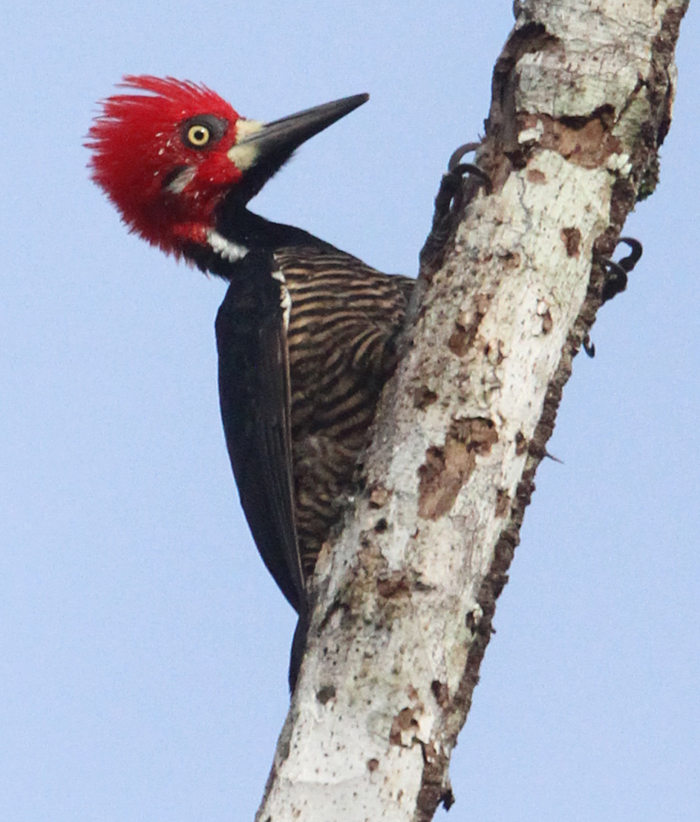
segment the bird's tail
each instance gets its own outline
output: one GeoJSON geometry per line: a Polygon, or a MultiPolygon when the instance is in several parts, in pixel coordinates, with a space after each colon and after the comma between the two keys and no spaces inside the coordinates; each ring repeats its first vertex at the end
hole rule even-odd
{"type": "Polygon", "coordinates": [[[295,688],[303,657],[306,647],[309,624],[309,615],[302,609],[295,631],[291,648],[289,674],[288,678],[289,682],[290,694],[294,693],[295,688]]]}

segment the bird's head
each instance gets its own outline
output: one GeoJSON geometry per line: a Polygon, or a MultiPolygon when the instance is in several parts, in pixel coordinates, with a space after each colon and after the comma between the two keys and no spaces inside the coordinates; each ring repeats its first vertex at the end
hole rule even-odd
{"type": "Polygon", "coordinates": [[[242,118],[227,102],[203,85],[149,76],[127,76],[121,85],[129,92],[115,95],[102,102],[102,111],[89,130],[87,146],[93,152],[90,164],[94,181],[104,190],[129,228],[151,243],[179,257],[190,245],[206,245],[211,231],[215,229],[218,209],[226,199],[244,206],[305,141],[366,101],[369,95],[356,95],[269,123],[242,118]]]}

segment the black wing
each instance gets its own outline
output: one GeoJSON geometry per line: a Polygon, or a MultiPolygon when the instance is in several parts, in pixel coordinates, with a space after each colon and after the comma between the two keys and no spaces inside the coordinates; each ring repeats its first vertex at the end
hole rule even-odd
{"type": "Polygon", "coordinates": [[[284,284],[273,277],[275,265],[271,252],[251,252],[239,264],[217,316],[216,333],[219,358],[219,388],[222,418],[228,450],[243,509],[258,549],[269,571],[292,606],[301,614],[306,611],[306,599],[295,526],[292,469],[289,368],[284,310],[282,304],[284,284]]]}

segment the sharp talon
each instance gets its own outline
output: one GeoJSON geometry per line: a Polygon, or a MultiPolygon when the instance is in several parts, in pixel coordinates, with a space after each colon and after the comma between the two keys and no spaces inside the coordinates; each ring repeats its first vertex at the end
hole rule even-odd
{"type": "Polygon", "coordinates": [[[544,452],[544,457],[563,465],[563,461],[550,453],[545,449],[544,452]]]}
{"type": "Polygon", "coordinates": [[[624,243],[628,245],[631,251],[629,255],[620,260],[617,264],[619,266],[627,273],[631,272],[643,254],[643,246],[639,241],[633,238],[624,237],[620,237],[617,244],[624,243]]]}
{"type": "Polygon", "coordinates": [[[636,239],[624,237],[619,239],[616,245],[622,242],[630,246],[630,254],[618,262],[606,257],[601,257],[600,262],[604,267],[608,276],[603,286],[601,297],[603,304],[626,289],[629,274],[641,257],[643,252],[642,244],[636,239]]]}
{"type": "MultiPolygon", "coordinates": [[[[482,143],[473,142],[464,144],[454,151],[448,162],[448,171],[443,175],[435,201],[435,206],[431,231],[420,253],[421,267],[430,266],[438,266],[442,257],[444,247],[454,223],[454,219],[463,204],[464,192],[464,175],[472,175],[478,184],[490,195],[492,188],[492,184],[489,176],[474,164],[461,162],[464,155],[477,149],[482,143]]],[[[469,198],[474,195],[476,189],[470,188],[469,198]]]]}
{"type": "Polygon", "coordinates": [[[480,146],[480,142],[471,142],[463,145],[456,149],[451,156],[448,162],[448,171],[450,172],[454,171],[456,167],[464,156],[469,153],[476,150],[480,146]]]}
{"type": "MultiPolygon", "coordinates": [[[[461,203],[462,197],[463,176],[466,174],[473,175],[485,189],[487,193],[491,193],[491,181],[487,174],[475,165],[467,163],[458,163],[454,166],[450,160],[452,166],[448,172],[443,175],[438,193],[435,200],[435,209],[433,223],[433,231],[440,231],[442,223],[451,216],[461,203]]],[[[460,150],[454,154],[453,158],[459,154],[460,150]]]]}
{"type": "Polygon", "coordinates": [[[463,145],[456,149],[451,156],[448,162],[448,172],[446,176],[462,176],[469,174],[477,177],[489,194],[492,190],[491,178],[484,171],[474,164],[470,163],[462,163],[461,160],[465,155],[478,149],[481,144],[480,142],[471,142],[463,145]]]}
{"type": "Polygon", "coordinates": [[[591,358],[594,358],[596,352],[595,345],[590,339],[589,334],[586,334],[582,341],[582,345],[586,354],[591,358]]]}

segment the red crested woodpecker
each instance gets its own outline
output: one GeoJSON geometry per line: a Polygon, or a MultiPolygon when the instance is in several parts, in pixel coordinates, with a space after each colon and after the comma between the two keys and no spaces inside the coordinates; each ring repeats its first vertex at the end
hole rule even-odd
{"type": "Polygon", "coordinates": [[[292,652],[289,685],[294,686],[308,627],[308,582],[321,546],[338,519],[383,386],[396,366],[395,342],[402,325],[413,280],[383,274],[299,228],[273,223],[249,211],[246,205],[302,143],[367,101],[367,94],[349,97],[269,123],[243,118],[225,101],[203,85],[147,76],[126,76],[122,92],[107,99],[89,132],[92,176],[118,210],[129,229],[158,247],[230,282],[216,320],[221,412],[228,450],[241,502],[258,549],[273,578],[300,617],[292,652]]]}

